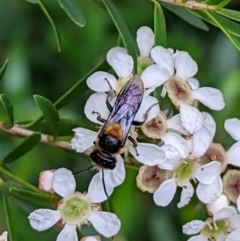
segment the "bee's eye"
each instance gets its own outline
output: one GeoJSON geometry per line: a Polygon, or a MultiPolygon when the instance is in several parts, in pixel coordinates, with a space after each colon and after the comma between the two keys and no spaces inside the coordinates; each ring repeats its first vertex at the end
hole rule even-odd
{"type": "Polygon", "coordinates": [[[94,140],[93,144],[95,145],[96,143],[94,140]]]}

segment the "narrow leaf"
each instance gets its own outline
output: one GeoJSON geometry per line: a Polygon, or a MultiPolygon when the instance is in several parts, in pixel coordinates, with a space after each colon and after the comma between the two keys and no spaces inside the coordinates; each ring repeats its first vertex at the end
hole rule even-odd
{"type": "Polygon", "coordinates": [[[155,45],[159,45],[165,47],[167,47],[167,40],[166,25],[164,13],[163,14],[162,8],[159,2],[155,1],[154,2],[155,7],[154,12],[154,27],[155,41],[155,45]]]}
{"type": "Polygon", "coordinates": [[[53,135],[53,136],[57,136],[57,135],[59,131],[60,122],[60,118],[57,110],[51,101],[41,96],[35,95],[34,96],[35,102],[36,102],[40,109],[43,115],[43,116],[47,123],[53,135]]]}
{"type": "Polygon", "coordinates": [[[57,47],[58,51],[61,52],[61,48],[60,37],[58,33],[57,29],[50,15],[45,7],[40,0],[24,0],[33,4],[39,4],[40,7],[47,18],[51,26],[55,36],[57,47]]]}
{"type": "Polygon", "coordinates": [[[123,41],[124,45],[127,50],[128,54],[132,56],[134,61],[134,69],[136,73],[137,65],[136,67],[137,62],[136,59],[138,51],[136,50],[138,49],[136,43],[133,39],[123,18],[118,10],[115,6],[111,1],[112,0],[102,0],[106,7],[115,25],[118,30],[119,34],[120,34],[123,41]]]}
{"type": "Polygon", "coordinates": [[[227,9],[221,8],[223,9],[221,9],[216,12],[226,17],[236,21],[240,22],[240,12],[238,11],[227,9]]]}
{"type": "Polygon", "coordinates": [[[182,7],[178,7],[173,5],[166,4],[162,4],[162,6],[175,14],[179,17],[181,18],[189,24],[202,30],[207,31],[209,30],[208,26],[200,19],[199,18],[195,16],[190,12],[186,9],[182,7]]]}
{"type": "Polygon", "coordinates": [[[222,26],[220,22],[219,23],[215,17],[214,19],[214,16],[208,12],[206,11],[203,12],[217,25],[215,26],[217,26],[221,29],[224,34],[225,32],[225,34],[234,45],[240,52],[240,42],[229,33],[227,29],[223,26],[222,26]]]}
{"type": "MultiPolygon", "coordinates": [[[[230,33],[238,37],[240,37],[240,28],[239,24],[232,21],[215,13],[212,12],[211,14],[222,26],[224,28],[230,33]]],[[[202,11],[192,11],[190,10],[192,13],[208,22],[212,24],[213,25],[218,27],[216,23],[207,15],[202,11]]]]}
{"type": "Polygon", "coordinates": [[[9,59],[6,59],[6,60],[0,69],[0,81],[1,81],[5,73],[8,63],[9,59]]]}
{"type": "Polygon", "coordinates": [[[209,5],[213,6],[217,9],[221,8],[227,5],[231,0],[208,0],[204,2],[202,3],[204,3],[208,5],[209,5]]]}
{"type": "Polygon", "coordinates": [[[15,241],[17,241],[18,240],[17,235],[16,233],[13,225],[14,221],[14,217],[13,210],[10,206],[9,204],[8,197],[5,195],[3,195],[3,204],[5,216],[7,226],[8,236],[8,240],[15,241]]]}
{"type": "Polygon", "coordinates": [[[86,21],[85,17],[83,13],[79,4],[79,1],[75,0],[58,0],[58,2],[61,7],[67,14],[72,21],[77,25],[81,27],[83,27],[85,25],[86,21]]]}
{"type": "Polygon", "coordinates": [[[14,122],[13,107],[9,100],[5,94],[0,94],[0,100],[4,108],[7,115],[7,120],[4,122],[4,126],[7,128],[11,128],[13,126],[14,122]]]}
{"type": "MultiPolygon", "coordinates": [[[[30,192],[32,191],[24,190],[20,189],[13,186],[12,191],[11,189],[11,194],[19,200],[20,199],[25,201],[31,204],[32,205],[38,206],[44,208],[50,208],[51,206],[51,201],[45,197],[38,193],[30,192]]],[[[53,196],[54,198],[54,195],[53,196]]]]}
{"type": "Polygon", "coordinates": [[[35,133],[28,137],[20,144],[13,150],[2,160],[2,164],[10,163],[14,161],[28,152],[38,144],[41,138],[41,134],[39,133],[35,133]]]}

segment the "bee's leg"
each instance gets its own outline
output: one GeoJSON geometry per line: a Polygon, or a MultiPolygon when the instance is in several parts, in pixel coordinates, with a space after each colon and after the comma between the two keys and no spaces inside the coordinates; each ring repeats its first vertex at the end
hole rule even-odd
{"type": "Polygon", "coordinates": [[[136,141],[133,137],[129,136],[128,137],[128,138],[131,142],[132,143],[134,148],[136,152],[136,155],[139,156],[139,154],[136,147],[138,146],[137,142],[136,141]]]}
{"type": "Polygon", "coordinates": [[[121,153],[123,154],[120,154],[123,159],[126,159],[126,157],[125,153],[121,153]]]}
{"type": "Polygon", "coordinates": [[[99,121],[104,123],[107,121],[103,118],[101,118],[101,114],[99,112],[93,111],[92,110],[92,114],[97,114],[97,120],[99,120],[99,121]]]}
{"type": "Polygon", "coordinates": [[[148,114],[152,107],[153,107],[158,104],[160,103],[156,103],[154,104],[148,108],[145,112],[143,116],[144,120],[142,121],[134,121],[133,120],[132,125],[139,126],[140,126],[144,124],[148,116],[148,114]]]}
{"type": "Polygon", "coordinates": [[[116,94],[110,83],[107,78],[103,79],[106,80],[109,86],[110,90],[109,94],[108,92],[108,98],[107,96],[106,103],[107,107],[109,110],[111,112],[113,108],[111,105],[109,100],[115,96],[116,96],[116,94]]]}
{"type": "Polygon", "coordinates": [[[104,176],[104,171],[102,168],[102,181],[104,192],[108,199],[109,199],[109,196],[107,192],[106,187],[104,176]]]}

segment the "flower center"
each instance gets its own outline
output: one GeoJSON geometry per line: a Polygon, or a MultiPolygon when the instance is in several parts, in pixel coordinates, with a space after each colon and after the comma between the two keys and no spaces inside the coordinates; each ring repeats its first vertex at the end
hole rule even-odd
{"type": "Polygon", "coordinates": [[[116,95],[118,95],[122,88],[132,77],[133,76],[129,76],[129,77],[122,78],[122,77],[118,79],[117,86],[116,85],[116,89],[115,92],[116,90],[116,95]]]}
{"type": "Polygon", "coordinates": [[[74,194],[70,196],[63,199],[58,208],[60,212],[62,221],[65,223],[76,225],[80,225],[87,222],[88,216],[90,215],[91,211],[91,205],[88,199],[84,194],[78,193],[74,193],[74,194]]]}
{"type": "Polygon", "coordinates": [[[187,104],[191,105],[193,102],[192,90],[191,89],[187,82],[180,78],[176,76],[174,76],[170,78],[164,85],[168,93],[170,99],[172,100],[173,104],[177,106],[178,107],[182,104],[187,104]]]}
{"type": "Polygon", "coordinates": [[[207,237],[212,241],[214,241],[218,240],[219,235],[223,234],[227,234],[228,228],[228,222],[227,224],[226,220],[217,220],[219,221],[209,223],[206,225],[204,227],[201,231],[202,234],[207,237]]]}
{"type": "Polygon", "coordinates": [[[193,160],[191,159],[187,159],[180,162],[180,164],[175,168],[173,177],[174,176],[177,183],[181,186],[187,181],[191,178],[196,171],[197,167],[197,163],[193,160]]]}
{"type": "Polygon", "coordinates": [[[137,59],[137,75],[139,75],[139,77],[146,68],[154,63],[152,59],[148,57],[139,56],[137,59]]]}
{"type": "Polygon", "coordinates": [[[164,116],[163,112],[160,112],[157,116],[148,122],[144,123],[142,127],[141,128],[144,134],[149,137],[155,139],[161,139],[162,135],[163,137],[167,131],[167,127],[166,116],[164,116]]]}

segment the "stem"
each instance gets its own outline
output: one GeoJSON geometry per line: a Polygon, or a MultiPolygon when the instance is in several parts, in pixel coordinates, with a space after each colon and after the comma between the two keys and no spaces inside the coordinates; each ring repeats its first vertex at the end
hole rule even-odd
{"type": "Polygon", "coordinates": [[[181,3],[181,1],[179,0],[159,0],[160,2],[164,2],[175,5],[187,8],[194,10],[208,10],[215,11],[216,9],[216,7],[215,6],[211,6],[207,4],[202,3],[194,1],[188,1],[185,3],[181,3]]]}
{"type": "Polygon", "coordinates": [[[12,179],[16,181],[26,187],[30,190],[37,193],[41,194],[41,195],[46,197],[47,198],[51,197],[50,196],[49,194],[41,190],[27,182],[16,176],[2,167],[0,167],[0,172],[12,179]]]}

